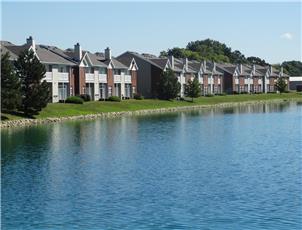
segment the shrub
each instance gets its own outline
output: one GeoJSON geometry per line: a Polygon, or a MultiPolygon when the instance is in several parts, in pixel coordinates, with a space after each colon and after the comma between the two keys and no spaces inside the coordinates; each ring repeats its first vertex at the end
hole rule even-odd
{"type": "Polygon", "coordinates": [[[82,104],[83,104],[84,100],[80,97],[76,96],[70,96],[72,97],[68,97],[65,101],[65,103],[82,104]]]}
{"type": "Polygon", "coordinates": [[[221,96],[227,96],[227,94],[225,93],[219,93],[216,95],[221,96]]]}
{"type": "Polygon", "coordinates": [[[240,94],[236,91],[233,91],[233,94],[240,94]]]}
{"type": "Polygon", "coordinates": [[[108,98],[108,101],[118,102],[122,102],[121,101],[120,97],[116,96],[112,96],[108,98]]]}
{"type": "Polygon", "coordinates": [[[248,92],[242,91],[244,92],[240,92],[240,94],[248,94],[248,92]]]}
{"type": "Polygon", "coordinates": [[[143,100],[144,98],[142,95],[138,94],[134,94],[134,99],[139,100],[143,100]]]}
{"type": "Polygon", "coordinates": [[[90,101],[91,100],[91,96],[88,94],[81,94],[80,97],[85,101],[90,101]]]}

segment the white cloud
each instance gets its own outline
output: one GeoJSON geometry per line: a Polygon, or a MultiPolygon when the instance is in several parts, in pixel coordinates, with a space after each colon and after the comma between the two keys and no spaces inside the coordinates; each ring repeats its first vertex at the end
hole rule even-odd
{"type": "Polygon", "coordinates": [[[293,38],[293,34],[288,32],[284,33],[280,36],[280,37],[287,40],[292,40],[293,38]]]}

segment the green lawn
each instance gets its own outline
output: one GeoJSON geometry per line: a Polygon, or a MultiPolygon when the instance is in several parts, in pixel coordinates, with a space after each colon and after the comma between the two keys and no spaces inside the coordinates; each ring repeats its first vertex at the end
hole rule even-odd
{"type": "MultiPolygon", "coordinates": [[[[50,104],[35,117],[41,119],[52,117],[58,117],[69,116],[82,115],[93,114],[103,112],[133,111],[137,110],[148,109],[166,108],[173,107],[196,105],[209,105],[230,102],[258,101],[262,100],[283,99],[293,99],[302,100],[302,93],[285,93],[283,94],[260,94],[250,95],[246,94],[238,95],[216,96],[212,97],[202,97],[195,99],[193,103],[189,101],[168,101],[152,99],[138,100],[125,100],[121,102],[97,101],[86,102],[83,104],[72,104],[54,103],[50,104]]],[[[2,114],[2,116],[8,118],[8,120],[18,119],[22,119],[23,117],[18,115],[6,114],[2,114]]]]}

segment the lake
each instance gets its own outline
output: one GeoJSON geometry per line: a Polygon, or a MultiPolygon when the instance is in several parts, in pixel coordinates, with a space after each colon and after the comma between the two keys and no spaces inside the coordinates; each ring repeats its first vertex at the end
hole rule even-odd
{"type": "Polygon", "coordinates": [[[2,170],[2,229],[275,229],[302,229],[302,105],[296,102],[279,103],[239,106],[231,108],[216,108],[197,111],[87,121],[69,122],[13,129],[5,129],[1,130],[2,170]]]}

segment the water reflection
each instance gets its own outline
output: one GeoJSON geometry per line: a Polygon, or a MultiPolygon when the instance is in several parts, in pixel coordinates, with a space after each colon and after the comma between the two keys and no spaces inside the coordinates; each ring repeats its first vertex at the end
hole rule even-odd
{"type": "Polygon", "coordinates": [[[96,229],[100,228],[111,229],[155,229],[183,228],[190,229],[223,229],[227,224],[230,229],[261,229],[265,225],[265,229],[299,229],[302,223],[301,178],[301,128],[301,105],[287,102],[280,104],[265,104],[206,109],[194,111],[87,121],[75,121],[20,129],[2,130],[2,218],[3,228],[10,229],[96,229]]]}

